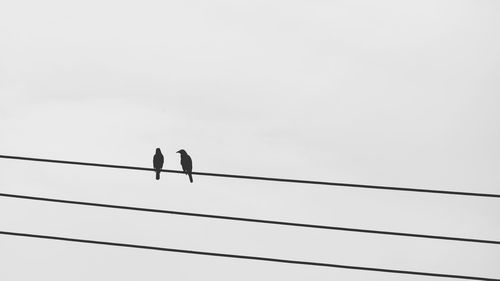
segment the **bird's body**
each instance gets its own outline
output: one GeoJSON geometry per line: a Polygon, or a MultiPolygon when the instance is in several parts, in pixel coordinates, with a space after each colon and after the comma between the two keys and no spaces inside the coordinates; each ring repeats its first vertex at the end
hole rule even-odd
{"type": "Polygon", "coordinates": [[[159,180],[160,178],[160,173],[164,163],[164,157],[161,152],[160,148],[158,148],[157,147],[156,152],[153,158],[153,166],[155,170],[156,174],[156,180],[159,180]]]}
{"type": "Polygon", "coordinates": [[[180,153],[180,162],[184,173],[188,175],[191,183],[193,182],[192,173],[192,160],[185,150],[181,149],[182,150],[177,151],[177,153],[180,153]]]}

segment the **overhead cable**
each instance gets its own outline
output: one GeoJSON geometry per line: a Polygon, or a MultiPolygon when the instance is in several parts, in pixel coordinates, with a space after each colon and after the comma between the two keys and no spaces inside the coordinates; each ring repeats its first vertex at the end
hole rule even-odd
{"type": "MultiPolygon", "coordinates": [[[[331,182],[306,180],[283,178],[268,177],[241,175],[203,172],[192,172],[193,175],[232,178],[280,182],[284,182],[313,185],[334,186],[340,186],[354,188],[397,191],[415,192],[465,196],[479,197],[500,198],[500,194],[469,192],[446,190],[426,189],[418,188],[400,187],[376,185],[357,184],[351,183],[331,182]]],[[[30,161],[45,162],[63,164],[78,165],[110,168],[149,171],[154,171],[154,169],[150,168],[130,166],[96,163],[72,161],[26,157],[6,155],[0,155],[0,158],[30,161]]],[[[183,174],[184,172],[179,170],[161,169],[162,172],[183,174]]]]}
{"type": "Polygon", "coordinates": [[[338,268],[355,270],[390,273],[412,275],[426,276],[448,278],[472,280],[495,281],[500,281],[500,279],[483,277],[452,274],[404,270],[392,269],[339,264],[317,262],[296,260],[275,258],[256,256],[211,252],[183,249],[141,245],[96,240],[92,240],[55,236],[26,233],[4,231],[0,231],[0,235],[4,235],[33,238],[63,241],[90,244],[94,244],[130,248],[178,253],[220,257],[237,259],[254,260],[268,262],[302,265],[321,267],[338,268]]]}
{"type": "Polygon", "coordinates": [[[67,204],[82,205],[87,206],[108,208],[135,211],[176,215],[196,217],[245,222],[278,225],[306,228],[341,231],[354,232],[373,234],[399,236],[431,239],[448,240],[462,242],[468,242],[500,245],[500,241],[479,239],[455,237],[435,235],[409,233],[401,232],[375,230],[334,226],[290,222],[249,218],[198,213],[187,212],[168,210],[137,207],[129,206],[107,204],[91,202],[78,201],[41,197],[30,196],[6,193],[0,193],[0,197],[6,197],[11,198],[32,200],[49,202],[67,204]]]}

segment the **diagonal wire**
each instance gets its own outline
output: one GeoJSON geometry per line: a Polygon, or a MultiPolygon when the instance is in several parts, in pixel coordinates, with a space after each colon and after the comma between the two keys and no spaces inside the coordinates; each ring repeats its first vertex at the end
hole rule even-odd
{"type": "MultiPolygon", "coordinates": [[[[316,185],[335,186],[341,186],[355,188],[398,191],[441,194],[493,198],[500,198],[500,194],[466,192],[446,190],[426,189],[419,188],[397,187],[392,186],[372,185],[334,182],[317,181],[281,178],[254,176],[202,172],[194,172],[191,174],[195,175],[219,177],[267,181],[282,182],[316,185]]],[[[63,164],[78,165],[110,168],[149,171],[154,171],[154,169],[150,168],[130,166],[107,164],[84,162],[62,160],[35,158],[18,156],[4,155],[0,155],[0,158],[9,159],[44,162],[63,164]]],[[[183,171],[166,169],[163,169],[162,172],[175,173],[184,173],[183,171]]]]}
{"type": "Polygon", "coordinates": [[[31,200],[42,201],[56,203],[80,205],[98,207],[135,211],[176,215],[196,217],[225,220],[238,221],[256,223],[278,225],[307,228],[343,231],[384,235],[403,236],[408,237],[432,239],[447,240],[463,242],[468,242],[499,245],[500,241],[444,236],[396,232],[354,228],[331,226],[312,224],[299,223],[280,221],[248,218],[197,213],[145,208],[119,205],[115,205],[90,202],[77,201],[40,197],[4,193],[0,193],[0,197],[4,197],[31,200]]]}
{"type": "Polygon", "coordinates": [[[169,252],[198,255],[211,256],[237,259],[254,260],[269,262],[282,263],[313,266],[320,267],[338,268],[356,270],[401,274],[449,278],[472,280],[495,281],[500,281],[500,279],[483,277],[429,272],[403,270],[369,267],[327,263],[305,261],[273,258],[256,256],[241,255],[222,253],[200,251],[183,249],[169,248],[142,245],[93,240],[54,236],[25,233],[2,231],[0,231],[0,235],[4,235],[33,238],[63,241],[90,244],[94,244],[110,246],[131,248],[169,252]]]}

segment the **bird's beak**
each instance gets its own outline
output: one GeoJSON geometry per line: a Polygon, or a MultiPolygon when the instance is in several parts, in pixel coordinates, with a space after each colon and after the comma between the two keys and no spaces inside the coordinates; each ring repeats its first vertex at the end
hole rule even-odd
{"type": "Polygon", "coordinates": [[[180,153],[180,151],[178,151],[175,153],[180,153]]]}

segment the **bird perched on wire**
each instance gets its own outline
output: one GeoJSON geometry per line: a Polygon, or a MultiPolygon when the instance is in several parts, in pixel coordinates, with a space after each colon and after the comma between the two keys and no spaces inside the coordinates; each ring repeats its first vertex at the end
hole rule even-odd
{"type": "Polygon", "coordinates": [[[164,157],[161,152],[160,148],[156,148],[156,152],[153,158],[153,166],[155,170],[156,174],[156,180],[159,180],[160,178],[160,173],[164,163],[164,157]]]}
{"type": "Polygon", "coordinates": [[[193,182],[192,173],[192,160],[185,150],[182,149],[176,152],[180,154],[180,162],[183,170],[185,174],[187,174],[191,183],[193,182]]]}

